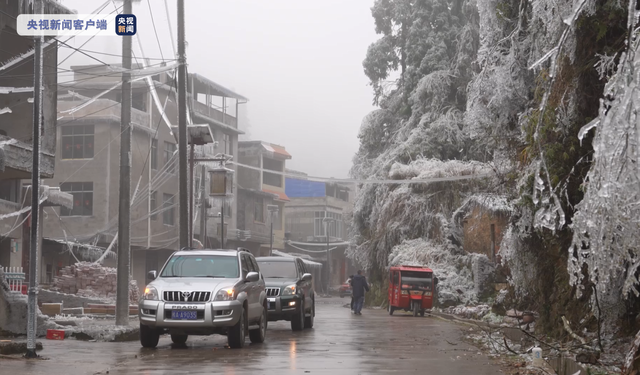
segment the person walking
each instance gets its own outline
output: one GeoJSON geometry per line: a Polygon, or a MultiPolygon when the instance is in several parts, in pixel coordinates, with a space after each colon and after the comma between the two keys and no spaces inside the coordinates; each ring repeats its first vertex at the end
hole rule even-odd
{"type": "Polygon", "coordinates": [[[369,291],[369,286],[365,278],[362,274],[362,270],[358,270],[356,276],[355,274],[351,281],[352,289],[352,293],[354,304],[353,308],[356,315],[362,315],[361,312],[364,303],[365,293],[369,291]]]}

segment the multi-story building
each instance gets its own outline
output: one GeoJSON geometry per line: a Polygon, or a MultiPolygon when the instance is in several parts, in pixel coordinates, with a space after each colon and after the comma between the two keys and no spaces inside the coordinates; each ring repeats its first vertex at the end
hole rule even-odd
{"type": "MultiPolygon", "coordinates": [[[[22,186],[31,185],[33,153],[32,149],[33,135],[34,59],[34,38],[17,35],[16,21],[19,14],[33,14],[33,1],[22,0],[0,1],[0,178],[0,257],[0,265],[6,267],[22,267],[28,272],[30,236],[30,191],[22,186]]],[[[41,136],[40,176],[44,179],[53,177],[56,151],[57,87],[58,41],[51,37],[45,37],[43,55],[43,126],[41,136]]],[[[44,14],[71,14],[71,11],[55,1],[47,0],[44,4],[44,14]]],[[[43,202],[43,206],[57,203],[54,198],[55,190],[47,192],[48,199],[43,202]]],[[[45,279],[45,268],[40,275],[40,279],[45,279]]],[[[42,180],[43,184],[47,184],[47,180],[42,180]]]]}
{"type": "Polygon", "coordinates": [[[288,176],[296,175],[296,177],[286,177],[286,194],[290,199],[285,206],[285,214],[286,248],[287,252],[306,254],[311,255],[315,261],[323,263],[324,277],[324,288],[341,284],[345,281],[347,277],[355,272],[355,267],[345,255],[345,251],[349,245],[349,236],[348,216],[352,211],[352,192],[350,187],[343,184],[322,182],[308,180],[304,173],[293,171],[287,171],[288,176]],[[331,277],[327,278],[328,265],[329,257],[331,264],[331,277]],[[327,249],[331,250],[328,258],[327,249]]]}
{"type": "MultiPolygon", "coordinates": [[[[54,270],[75,261],[75,257],[85,256],[95,260],[117,237],[119,196],[119,159],[121,124],[121,90],[118,85],[122,79],[119,67],[100,65],[73,66],[74,80],[61,85],[58,106],[58,133],[59,151],[56,155],[55,176],[50,183],[74,196],[73,208],[48,209],[44,227],[44,235],[53,244],[44,248],[43,266],[54,270]],[[67,241],[72,241],[73,254],[61,253],[61,249],[67,247],[67,241]],[[93,244],[91,248],[76,246],[76,243],[93,244]]],[[[158,71],[149,84],[146,80],[132,81],[131,220],[132,274],[138,285],[145,285],[147,271],[159,269],[173,251],[179,248],[179,197],[177,135],[172,129],[178,121],[176,86],[174,70],[158,71]]],[[[207,124],[217,144],[196,146],[196,158],[210,158],[219,153],[236,155],[239,131],[236,117],[237,105],[246,102],[245,98],[198,74],[188,74],[188,109],[194,124],[207,124]],[[228,111],[228,101],[235,101],[235,111],[228,111]]],[[[209,246],[214,246],[217,235],[216,220],[207,220],[208,239],[200,238],[199,218],[195,217],[194,236],[209,246]]],[[[196,164],[194,171],[194,187],[200,187],[201,167],[196,164]]],[[[236,203],[232,200],[227,209],[230,216],[235,216],[236,203]]],[[[194,196],[195,214],[199,213],[200,199],[194,196]]],[[[208,216],[221,210],[216,206],[208,208],[208,216]]],[[[115,246],[111,257],[107,257],[106,264],[114,264],[115,246]]],[[[133,69],[144,69],[139,65],[134,65],[133,69]]]]}
{"type": "Polygon", "coordinates": [[[271,238],[273,239],[273,249],[284,250],[284,206],[289,200],[285,192],[285,164],[291,157],[284,147],[261,141],[243,141],[238,143],[238,200],[237,232],[228,236],[232,243],[250,249],[255,255],[262,256],[269,254],[271,238]],[[273,237],[270,234],[273,221],[273,237]]]}

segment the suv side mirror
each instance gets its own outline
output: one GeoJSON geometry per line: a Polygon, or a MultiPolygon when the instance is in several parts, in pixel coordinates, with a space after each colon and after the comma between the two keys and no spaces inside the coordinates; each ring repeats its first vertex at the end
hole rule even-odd
{"type": "Polygon", "coordinates": [[[147,277],[152,280],[155,280],[157,277],[157,272],[154,270],[147,272],[147,277]]]}
{"type": "Polygon", "coordinates": [[[312,275],[309,273],[305,273],[304,275],[303,273],[302,280],[305,281],[311,281],[312,279],[312,275]]]}
{"type": "Polygon", "coordinates": [[[255,282],[259,281],[260,278],[259,273],[255,272],[249,272],[246,277],[246,281],[249,282],[255,282]]]}

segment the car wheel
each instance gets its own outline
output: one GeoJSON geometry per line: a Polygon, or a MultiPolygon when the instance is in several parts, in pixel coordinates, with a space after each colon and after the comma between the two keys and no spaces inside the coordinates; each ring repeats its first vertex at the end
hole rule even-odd
{"type": "Polygon", "coordinates": [[[419,312],[420,308],[419,304],[416,302],[414,302],[413,305],[413,317],[417,317],[419,312]]]}
{"type": "Polygon", "coordinates": [[[262,343],[265,341],[267,326],[267,311],[266,306],[263,309],[263,313],[261,316],[258,329],[250,330],[249,332],[249,336],[252,343],[262,343]]]}
{"type": "Polygon", "coordinates": [[[142,324],[140,324],[140,332],[139,336],[141,345],[145,348],[155,348],[158,344],[160,335],[158,330],[142,324]]]}
{"type": "Polygon", "coordinates": [[[304,328],[309,328],[307,329],[313,328],[314,323],[315,309],[315,300],[312,299],[312,307],[310,311],[310,315],[309,317],[305,317],[304,326],[304,328]]]}
{"type": "Polygon", "coordinates": [[[425,309],[421,309],[420,314],[421,317],[424,317],[425,315],[425,309]]]}
{"type": "Polygon", "coordinates": [[[241,313],[241,317],[235,325],[229,329],[227,334],[228,338],[228,344],[230,348],[243,348],[245,343],[246,335],[246,312],[244,308],[242,308],[241,313]]]}
{"type": "Polygon", "coordinates": [[[171,334],[171,339],[174,344],[179,345],[184,345],[186,342],[188,338],[188,335],[179,335],[171,334]]]}
{"type": "Polygon", "coordinates": [[[302,299],[301,304],[298,313],[293,316],[291,322],[291,329],[294,331],[300,331],[304,329],[305,314],[304,311],[304,302],[302,299]]]}
{"type": "Polygon", "coordinates": [[[389,315],[393,315],[394,309],[394,307],[393,306],[389,306],[388,309],[388,311],[389,315]]]}

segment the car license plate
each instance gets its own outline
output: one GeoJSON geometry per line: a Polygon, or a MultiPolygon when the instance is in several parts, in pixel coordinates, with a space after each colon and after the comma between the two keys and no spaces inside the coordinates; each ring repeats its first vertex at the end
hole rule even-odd
{"type": "Polygon", "coordinates": [[[198,312],[194,311],[173,310],[172,309],[171,318],[174,320],[196,320],[197,318],[197,313],[198,312]]]}

